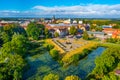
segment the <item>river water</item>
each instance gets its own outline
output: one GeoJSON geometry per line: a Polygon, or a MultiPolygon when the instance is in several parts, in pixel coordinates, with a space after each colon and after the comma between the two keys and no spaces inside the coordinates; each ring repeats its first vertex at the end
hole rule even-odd
{"type": "Polygon", "coordinates": [[[59,65],[59,63],[53,60],[51,56],[50,57],[49,53],[39,54],[32,56],[27,57],[28,62],[30,66],[30,69],[26,72],[24,73],[23,78],[25,80],[42,80],[44,76],[50,73],[58,74],[60,76],[60,80],[64,80],[65,77],[71,75],[76,75],[83,79],[92,71],[95,66],[95,65],[94,61],[96,57],[100,55],[100,54],[106,49],[102,47],[98,47],[97,49],[93,51],[89,54],[88,55],[88,56],[83,59],[79,61],[77,65],[69,65],[69,66],[65,68],[59,65]]]}

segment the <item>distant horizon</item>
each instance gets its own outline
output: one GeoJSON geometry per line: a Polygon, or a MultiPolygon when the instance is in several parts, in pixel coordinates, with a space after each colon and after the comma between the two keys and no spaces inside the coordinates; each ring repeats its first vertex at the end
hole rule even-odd
{"type": "MultiPolygon", "coordinates": [[[[96,18],[87,18],[81,17],[83,18],[79,17],[54,17],[57,19],[120,19],[120,18],[98,18],[100,17],[96,18]]],[[[27,18],[31,19],[38,18],[36,19],[41,18],[43,18],[48,19],[46,18],[51,19],[52,19],[52,15],[51,17],[0,17],[0,19],[10,18],[8,19],[12,18],[15,19],[15,18],[19,19],[17,18],[25,18],[23,19],[27,18]]]]}

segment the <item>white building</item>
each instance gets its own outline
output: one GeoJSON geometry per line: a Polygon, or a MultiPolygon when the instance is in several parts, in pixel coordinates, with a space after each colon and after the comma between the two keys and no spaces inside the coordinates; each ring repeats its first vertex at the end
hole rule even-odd
{"type": "Polygon", "coordinates": [[[83,21],[80,21],[77,23],[82,24],[83,24],[83,21]]]}
{"type": "Polygon", "coordinates": [[[71,24],[71,19],[66,19],[68,20],[64,20],[63,23],[66,24],[71,24]]]}

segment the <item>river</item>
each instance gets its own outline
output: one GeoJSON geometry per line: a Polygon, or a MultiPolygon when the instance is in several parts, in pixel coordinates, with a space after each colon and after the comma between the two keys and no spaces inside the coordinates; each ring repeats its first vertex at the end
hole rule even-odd
{"type": "Polygon", "coordinates": [[[96,57],[100,55],[100,54],[106,49],[102,47],[98,47],[97,49],[93,51],[86,57],[78,62],[78,65],[70,65],[66,68],[63,67],[59,65],[59,63],[53,60],[51,56],[50,57],[49,53],[39,54],[32,56],[27,57],[28,62],[30,66],[30,69],[26,72],[24,73],[23,78],[25,80],[33,80],[35,79],[42,80],[42,78],[46,75],[50,73],[58,74],[59,75],[61,80],[64,80],[65,77],[71,75],[76,75],[83,79],[92,71],[95,66],[95,65],[94,61],[96,57]]]}

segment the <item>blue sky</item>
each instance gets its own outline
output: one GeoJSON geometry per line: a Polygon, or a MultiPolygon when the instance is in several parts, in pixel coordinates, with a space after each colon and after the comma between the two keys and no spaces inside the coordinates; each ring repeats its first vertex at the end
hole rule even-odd
{"type": "Polygon", "coordinates": [[[52,15],[56,15],[58,17],[75,17],[92,18],[120,18],[120,1],[118,0],[102,0],[104,1],[98,0],[0,0],[0,17],[51,17],[52,15]]]}

